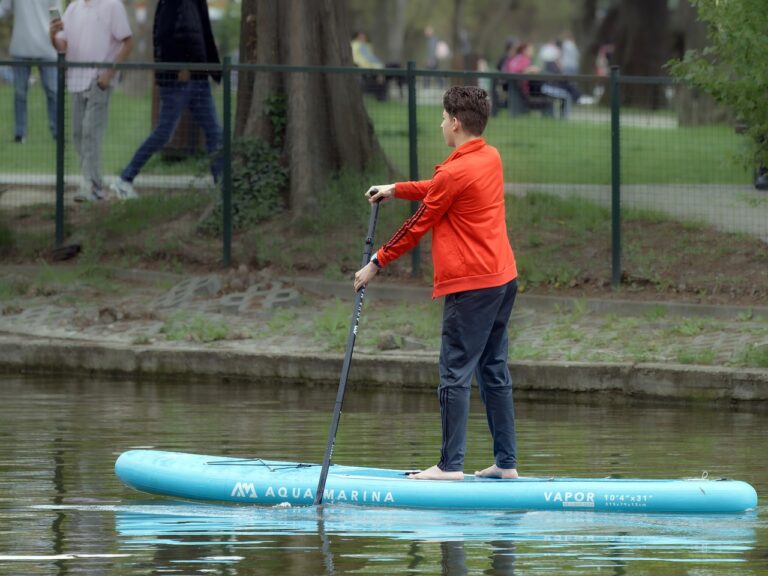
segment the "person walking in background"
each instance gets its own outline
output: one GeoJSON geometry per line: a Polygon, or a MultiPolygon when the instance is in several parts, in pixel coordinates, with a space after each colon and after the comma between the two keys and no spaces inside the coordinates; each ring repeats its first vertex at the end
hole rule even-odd
{"type": "MultiPolygon", "coordinates": [[[[438,68],[437,47],[439,39],[435,33],[434,29],[431,25],[427,25],[424,30],[425,44],[426,55],[425,58],[425,67],[429,70],[435,70],[438,68]]],[[[430,78],[428,75],[425,79],[425,84],[428,88],[430,78]]]]}
{"type": "MultiPolygon", "coordinates": [[[[213,157],[219,149],[222,137],[222,130],[218,122],[208,76],[218,83],[221,79],[221,71],[159,70],[154,73],[160,96],[160,109],[155,128],[136,152],[121,174],[112,184],[111,188],[117,198],[125,200],[139,198],[132,183],[148,160],[170,140],[184,111],[188,109],[205,134],[207,153],[213,157]]],[[[156,62],[220,64],[218,51],[214,41],[206,0],[159,0],[153,26],[154,58],[156,62]]],[[[221,173],[222,157],[212,159],[211,169],[214,182],[218,182],[221,173]]]]}
{"type": "Polygon", "coordinates": [[[14,142],[19,143],[25,142],[28,124],[27,117],[27,96],[32,66],[37,65],[40,74],[41,84],[46,96],[49,131],[55,140],[57,133],[57,72],[54,66],[41,66],[40,62],[56,62],[56,53],[48,37],[51,9],[61,10],[61,0],[1,0],[0,5],[0,18],[5,17],[9,12],[13,12],[13,29],[10,47],[10,55],[16,61],[24,64],[13,65],[14,99],[14,142]]]}
{"type": "MultiPolygon", "coordinates": [[[[51,22],[49,30],[52,43],[57,50],[64,53],[69,62],[92,62],[117,63],[126,60],[132,48],[132,33],[126,11],[121,0],[76,0],[68,6],[61,19],[56,19],[51,22]]],[[[113,66],[101,68],[68,68],[67,73],[67,88],[72,94],[72,106],[73,140],[80,160],[81,176],[80,188],[74,199],[80,202],[105,200],[101,170],[102,162],[102,140],[107,127],[109,103],[112,89],[117,81],[116,70],[113,66]]]]}
{"type": "Polygon", "coordinates": [[[511,378],[508,368],[508,324],[517,291],[517,272],[514,255],[508,239],[505,215],[503,166],[499,152],[481,138],[491,110],[486,90],[469,86],[453,86],[443,96],[442,135],[447,146],[455,149],[443,163],[437,166],[431,180],[373,186],[367,192],[369,203],[396,198],[422,202],[415,213],[354,277],[355,291],[366,285],[385,267],[414,247],[431,229],[434,272],[433,298],[445,296],[439,365],[440,381],[438,392],[442,424],[442,447],[439,464],[409,477],[416,479],[462,480],[471,385],[474,376],[478,382],[493,440],[494,464],[475,475],[511,479],[517,478],[515,427],[511,378]]]}

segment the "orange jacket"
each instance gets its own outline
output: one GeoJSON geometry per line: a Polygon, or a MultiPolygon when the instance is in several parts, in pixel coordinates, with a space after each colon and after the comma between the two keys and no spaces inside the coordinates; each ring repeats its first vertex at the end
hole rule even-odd
{"type": "Polygon", "coordinates": [[[433,298],[456,292],[499,286],[517,278],[517,271],[513,252],[508,240],[505,213],[502,163],[498,151],[480,138],[468,141],[459,147],[441,164],[437,166],[431,180],[396,183],[395,198],[422,201],[418,209],[377,253],[378,263],[384,267],[414,247],[425,233],[433,228],[432,251],[434,271],[433,298]]]}

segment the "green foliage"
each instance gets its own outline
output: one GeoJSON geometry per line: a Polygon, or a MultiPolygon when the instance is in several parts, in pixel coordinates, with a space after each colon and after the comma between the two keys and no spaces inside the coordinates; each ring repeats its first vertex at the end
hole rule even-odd
{"type": "Polygon", "coordinates": [[[761,345],[750,345],[741,352],[738,357],[738,361],[742,364],[746,366],[762,368],[768,368],[768,345],[765,344],[761,345]]]}
{"type": "Polygon", "coordinates": [[[702,350],[696,350],[682,349],[677,352],[676,359],[680,364],[703,365],[712,365],[715,361],[715,351],[710,349],[702,350]]]}
{"type": "Polygon", "coordinates": [[[441,300],[436,300],[423,304],[388,304],[384,307],[377,302],[370,305],[360,324],[365,326],[362,335],[362,343],[366,346],[375,347],[381,335],[387,333],[392,334],[394,338],[402,344],[404,337],[408,337],[429,348],[438,349],[440,345],[440,330],[443,310],[441,300]]]}
{"type": "Polygon", "coordinates": [[[282,333],[286,331],[296,324],[298,318],[298,314],[295,310],[289,309],[285,309],[283,310],[279,310],[271,317],[267,323],[267,327],[271,333],[282,333]]]}
{"type": "Polygon", "coordinates": [[[345,348],[349,327],[351,306],[335,298],[333,304],[323,309],[314,319],[314,332],[315,338],[324,343],[328,350],[337,351],[341,351],[345,348]]]}
{"type": "MultiPolygon", "coordinates": [[[[260,139],[242,139],[234,144],[232,152],[232,199],[233,229],[238,230],[247,229],[253,225],[269,219],[285,209],[284,195],[289,181],[288,169],[282,164],[279,150],[260,139]]],[[[222,229],[222,206],[220,201],[202,226],[205,231],[211,233],[220,233],[222,229]]]]}
{"type": "Polygon", "coordinates": [[[2,220],[0,220],[0,255],[8,254],[12,251],[15,245],[15,236],[13,230],[2,220]]]}
{"type": "Polygon", "coordinates": [[[368,203],[365,199],[364,194],[372,182],[385,181],[385,177],[376,171],[363,173],[359,173],[352,170],[343,169],[338,173],[330,178],[325,189],[320,191],[317,198],[318,203],[316,212],[307,215],[302,225],[313,232],[317,233],[330,231],[342,225],[353,226],[364,233],[370,208],[368,203]]]}
{"type": "Polygon", "coordinates": [[[531,191],[526,195],[524,200],[511,199],[512,207],[509,211],[512,230],[526,223],[538,225],[545,229],[550,228],[560,229],[565,227],[573,234],[588,232],[607,233],[610,220],[610,210],[596,204],[577,197],[560,198],[552,195],[535,191],[531,191]]]}
{"type": "Polygon", "coordinates": [[[61,266],[49,266],[43,262],[39,263],[39,268],[36,274],[32,277],[25,275],[9,274],[0,280],[0,301],[9,300],[22,296],[32,297],[37,296],[51,297],[68,293],[75,293],[79,295],[78,302],[83,302],[83,295],[97,293],[116,293],[120,288],[119,284],[115,282],[113,273],[110,269],[98,266],[84,257],[81,261],[71,265],[61,266]]]}
{"type": "Polygon", "coordinates": [[[707,320],[700,318],[690,318],[686,317],[679,321],[668,330],[671,335],[687,336],[692,337],[701,334],[704,330],[707,324],[707,320]]]}
{"type": "MultiPolygon", "coordinates": [[[[328,180],[325,187],[318,190],[315,207],[304,215],[294,230],[291,243],[292,257],[284,247],[285,243],[281,237],[274,240],[260,240],[261,250],[268,252],[272,243],[284,257],[280,264],[287,267],[290,260],[296,265],[323,267],[325,277],[335,279],[348,278],[349,271],[359,268],[362,244],[367,228],[371,208],[363,193],[374,183],[389,182],[392,178],[383,166],[370,166],[362,173],[349,169],[343,169],[328,180]]],[[[405,202],[388,202],[379,212],[375,243],[378,248],[409,214],[409,204],[405,202]]]]}
{"type": "Polygon", "coordinates": [[[277,148],[281,147],[284,141],[285,133],[287,125],[287,97],[283,94],[275,94],[266,98],[264,102],[263,112],[269,118],[272,129],[272,145],[277,148]]]}
{"type": "Polygon", "coordinates": [[[0,279],[0,302],[13,299],[28,293],[30,287],[30,283],[27,279],[20,276],[9,275],[8,277],[0,279]]]}
{"type": "Polygon", "coordinates": [[[118,235],[136,234],[160,224],[170,222],[185,214],[200,209],[210,199],[204,192],[195,191],[180,193],[168,193],[145,195],[134,201],[116,203],[112,205],[110,210],[101,217],[92,222],[92,234],[107,231],[111,236],[118,235]]]}
{"type": "Polygon", "coordinates": [[[765,23],[768,19],[768,3],[763,0],[691,0],[698,10],[700,18],[708,24],[710,44],[706,49],[687,52],[682,60],[669,63],[673,74],[708,93],[720,103],[732,110],[741,122],[745,123],[747,132],[752,138],[753,148],[745,162],[751,166],[756,156],[759,161],[768,162],[768,109],[765,105],[768,82],[768,36],[765,32],[765,23]]]}
{"type": "Polygon", "coordinates": [[[225,323],[211,320],[201,316],[195,316],[191,318],[186,318],[181,314],[177,314],[168,319],[160,330],[165,334],[167,340],[172,341],[176,341],[183,340],[204,343],[227,339],[230,334],[229,326],[225,323]]]}
{"type": "Polygon", "coordinates": [[[517,263],[523,285],[530,284],[534,285],[567,286],[573,282],[584,272],[564,255],[562,242],[553,243],[551,239],[567,230],[567,245],[571,247],[582,243],[594,243],[596,238],[605,237],[610,229],[610,211],[594,203],[576,198],[563,198],[533,191],[522,197],[511,196],[506,199],[508,228],[513,236],[513,246],[522,248],[516,252],[517,263]]]}

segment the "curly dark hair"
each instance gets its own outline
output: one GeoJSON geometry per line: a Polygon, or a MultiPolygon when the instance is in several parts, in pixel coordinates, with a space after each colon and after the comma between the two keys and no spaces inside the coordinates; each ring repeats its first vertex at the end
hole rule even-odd
{"type": "Polygon", "coordinates": [[[443,107],[450,116],[458,118],[466,132],[475,136],[481,136],[486,126],[490,112],[490,104],[487,92],[483,89],[472,86],[453,86],[446,91],[443,98],[443,107]]]}

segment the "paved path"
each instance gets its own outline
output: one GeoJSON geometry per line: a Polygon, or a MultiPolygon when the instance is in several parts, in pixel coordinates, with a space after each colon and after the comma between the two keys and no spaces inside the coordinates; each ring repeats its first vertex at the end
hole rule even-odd
{"type": "MultiPolygon", "coordinates": [[[[747,185],[717,184],[655,184],[651,185],[621,185],[621,208],[630,208],[663,213],[684,222],[709,224],[722,231],[747,234],[759,238],[768,244],[768,194],[747,185]]],[[[607,185],[528,183],[507,183],[505,187],[507,194],[524,195],[530,192],[541,192],[567,198],[582,198],[609,207],[611,206],[611,187],[607,185]]]]}
{"type": "MultiPolygon", "coordinates": [[[[55,204],[56,198],[56,176],[51,174],[0,173],[0,210],[18,208],[24,206],[42,204],[55,204]]],[[[201,177],[178,175],[140,175],[135,182],[138,188],[165,190],[204,190],[213,188],[213,182],[211,176],[201,177]]],[[[76,175],[66,175],[65,180],[65,203],[72,204],[79,185],[80,177],[76,175]]],[[[112,182],[112,178],[106,178],[107,187],[112,182]]]]}
{"type": "MultiPolygon", "coordinates": [[[[768,242],[768,195],[747,185],[718,184],[700,185],[685,185],[654,184],[650,185],[622,185],[622,207],[649,210],[663,213],[685,222],[700,222],[712,225],[722,231],[747,234],[768,242]]],[[[55,176],[42,174],[0,174],[0,210],[35,204],[55,204],[55,176]]],[[[507,183],[505,187],[508,194],[522,195],[534,191],[565,197],[583,198],[607,206],[611,206],[611,187],[606,185],[534,183],[507,183]]],[[[181,190],[190,189],[208,189],[213,185],[210,177],[143,175],[137,178],[136,184],[139,189],[181,190]]],[[[69,175],[66,179],[67,190],[64,201],[71,203],[78,184],[78,177],[69,175]]]]}

